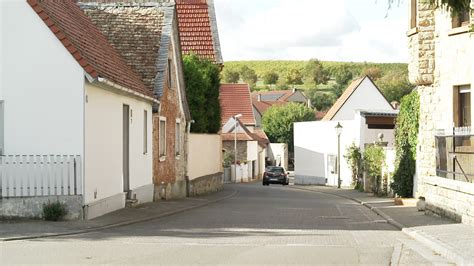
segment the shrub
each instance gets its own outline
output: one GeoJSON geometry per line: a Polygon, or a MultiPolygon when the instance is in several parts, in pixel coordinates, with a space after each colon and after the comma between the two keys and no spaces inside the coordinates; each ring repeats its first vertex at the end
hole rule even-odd
{"type": "Polygon", "coordinates": [[[385,153],[382,147],[378,145],[369,145],[365,150],[363,155],[364,163],[364,169],[366,173],[371,180],[373,187],[373,192],[378,194],[381,180],[382,176],[382,170],[385,163],[385,153]]]}
{"type": "Polygon", "coordinates": [[[347,146],[344,156],[352,172],[352,184],[355,185],[355,189],[359,189],[360,186],[362,182],[360,182],[360,178],[362,174],[362,155],[359,147],[353,143],[348,147],[347,146]]]}
{"type": "Polygon", "coordinates": [[[48,202],[49,203],[43,205],[43,216],[45,220],[52,221],[57,221],[62,220],[67,213],[67,209],[65,204],[58,201],[56,202],[52,202],[54,203],[48,202]]]}
{"type": "Polygon", "coordinates": [[[419,114],[419,94],[414,90],[412,93],[402,98],[400,112],[397,118],[395,132],[396,158],[395,165],[394,180],[392,184],[390,185],[396,194],[402,197],[411,197],[413,194],[413,177],[416,171],[416,150],[418,138],[419,114]]]}
{"type": "Polygon", "coordinates": [[[223,162],[223,167],[226,168],[232,166],[230,165],[234,163],[235,158],[233,153],[229,152],[226,151],[224,155],[223,162]]]}

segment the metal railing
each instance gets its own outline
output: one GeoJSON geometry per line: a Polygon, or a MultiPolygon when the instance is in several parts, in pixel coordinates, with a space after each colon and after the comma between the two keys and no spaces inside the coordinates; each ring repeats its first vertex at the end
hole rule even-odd
{"type": "Polygon", "coordinates": [[[80,156],[68,155],[4,155],[0,157],[0,197],[20,197],[43,196],[78,195],[82,195],[82,162],[80,156]]]}
{"type": "Polygon", "coordinates": [[[474,133],[471,127],[462,127],[460,128],[454,128],[450,134],[446,134],[443,132],[439,132],[436,136],[436,168],[437,176],[465,182],[474,183],[474,133]]]}

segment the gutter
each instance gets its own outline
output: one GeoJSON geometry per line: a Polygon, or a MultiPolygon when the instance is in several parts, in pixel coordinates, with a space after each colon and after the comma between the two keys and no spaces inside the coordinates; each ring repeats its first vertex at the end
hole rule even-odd
{"type": "Polygon", "coordinates": [[[122,86],[115,83],[109,80],[104,78],[99,77],[97,78],[98,82],[105,84],[118,90],[135,96],[152,102],[155,103],[160,104],[160,101],[152,97],[144,95],[144,94],[134,91],[122,86]]]}

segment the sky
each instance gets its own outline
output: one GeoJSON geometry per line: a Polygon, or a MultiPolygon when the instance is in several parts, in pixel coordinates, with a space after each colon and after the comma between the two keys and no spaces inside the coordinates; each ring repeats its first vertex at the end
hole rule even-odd
{"type": "Polygon", "coordinates": [[[219,35],[224,61],[249,60],[308,60],[314,58],[327,61],[380,62],[408,62],[408,53],[406,32],[408,28],[408,0],[398,0],[389,10],[387,0],[214,0],[218,24],[219,35]]]}

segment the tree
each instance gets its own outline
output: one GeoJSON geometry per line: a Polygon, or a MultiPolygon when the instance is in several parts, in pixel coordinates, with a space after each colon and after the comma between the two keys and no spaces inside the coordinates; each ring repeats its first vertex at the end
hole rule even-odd
{"type": "Polygon", "coordinates": [[[220,70],[218,66],[214,64],[209,60],[201,58],[194,54],[189,55],[185,55],[183,59],[183,67],[188,103],[191,115],[196,122],[192,124],[191,131],[197,133],[216,133],[220,130],[221,122],[220,114],[221,112],[219,98],[220,76],[220,70]]]}
{"type": "Polygon", "coordinates": [[[224,70],[222,74],[224,82],[229,83],[238,83],[240,79],[240,75],[238,71],[236,71],[229,69],[224,68],[224,70]]]}
{"type": "Polygon", "coordinates": [[[263,78],[263,80],[264,84],[271,85],[276,84],[279,78],[279,76],[276,72],[272,71],[269,71],[264,74],[262,78],[263,78]]]}
{"type": "Polygon", "coordinates": [[[389,102],[395,101],[400,102],[403,96],[409,94],[412,90],[414,86],[409,82],[406,74],[395,74],[397,73],[391,75],[387,75],[377,81],[377,85],[381,90],[389,102]]]}
{"type": "Polygon", "coordinates": [[[382,75],[381,70],[376,66],[372,66],[374,67],[369,67],[364,70],[363,73],[365,75],[369,76],[373,81],[377,81],[382,75]]]}
{"type": "Polygon", "coordinates": [[[316,85],[321,84],[326,84],[329,79],[329,75],[319,60],[315,59],[310,59],[306,65],[304,70],[306,81],[310,84],[316,85]]]}
{"type": "Polygon", "coordinates": [[[296,122],[311,121],[315,121],[315,115],[313,110],[305,105],[298,103],[290,103],[285,105],[275,105],[271,107],[264,113],[262,123],[263,125],[263,129],[268,136],[271,142],[283,143],[287,143],[290,151],[293,151],[293,124],[296,122]]]}
{"type": "Polygon", "coordinates": [[[333,93],[328,93],[315,89],[310,89],[306,91],[306,94],[311,101],[312,105],[319,111],[325,111],[329,109],[334,103],[336,100],[336,98],[333,93]]]}
{"type": "Polygon", "coordinates": [[[255,87],[256,83],[258,79],[256,72],[252,69],[245,65],[240,69],[240,75],[244,82],[248,84],[251,88],[255,87]]]}
{"type": "Polygon", "coordinates": [[[337,84],[345,86],[353,79],[353,74],[350,69],[346,64],[343,64],[334,68],[332,74],[337,84]]]}
{"type": "Polygon", "coordinates": [[[287,72],[285,78],[285,83],[288,85],[299,85],[303,84],[303,80],[302,82],[303,77],[301,73],[298,69],[294,68],[287,70],[287,72]]]}

